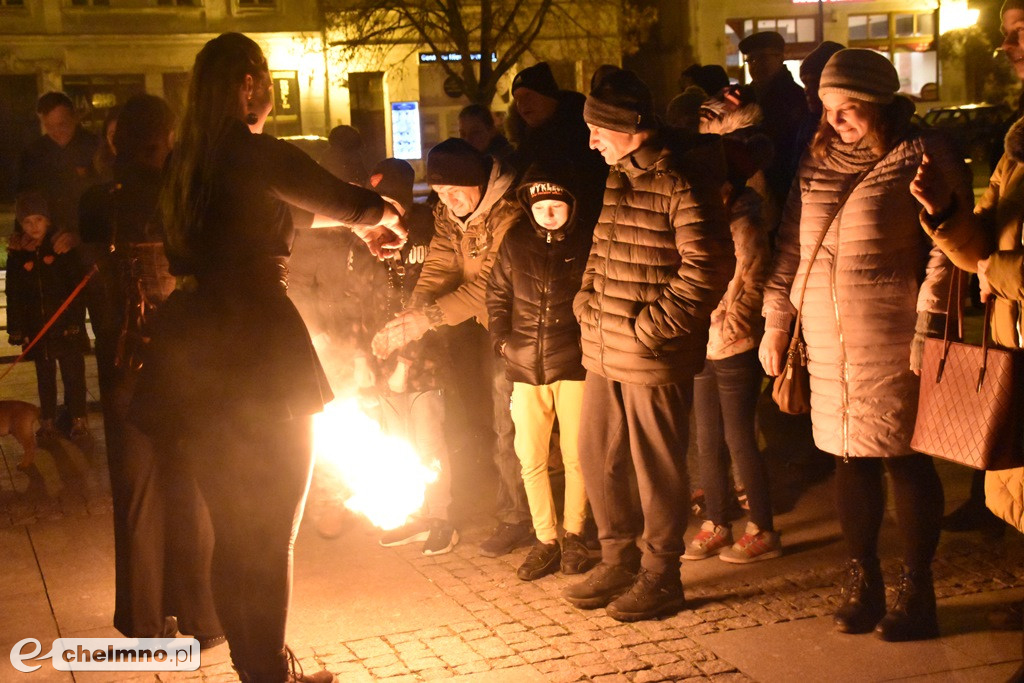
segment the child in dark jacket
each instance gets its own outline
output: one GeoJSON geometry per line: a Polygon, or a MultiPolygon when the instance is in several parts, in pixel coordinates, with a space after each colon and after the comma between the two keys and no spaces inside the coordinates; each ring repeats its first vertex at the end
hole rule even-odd
{"type": "MultiPolygon", "coordinates": [[[[18,196],[16,203],[16,218],[24,233],[20,242],[20,249],[9,251],[6,272],[6,286],[9,342],[13,345],[27,346],[74,290],[81,277],[78,258],[74,250],[63,254],[55,254],[52,240],[56,232],[51,220],[46,200],[40,193],[26,192],[18,196]]],[[[27,355],[35,364],[40,404],[40,437],[52,439],[58,435],[55,423],[57,404],[56,368],[59,362],[64,388],[64,399],[72,419],[70,437],[77,442],[88,439],[84,353],[90,344],[84,328],[84,303],[76,298],[27,355]]]]}
{"type": "Polygon", "coordinates": [[[527,171],[517,193],[526,215],[510,230],[502,244],[488,284],[487,297],[489,328],[496,352],[505,360],[507,378],[513,382],[511,413],[515,428],[515,449],[520,461],[537,542],[516,573],[521,580],[534,580],[560,569],[567,574],[584,573],[593,563],[582,537],[587,504],[577,447],[585,372],[581,362],[580,329],[572,310],[572,302],[580,286],[592,239],[592,226],[578,225],[571,167],[549,163],[542,167],[536,165],[527,171]],[[564,533],[560,547],[556,528],[557,520],[548,471],[549,443],[555,417],[559,424],[561,450],[565,472],[564,533]]]}

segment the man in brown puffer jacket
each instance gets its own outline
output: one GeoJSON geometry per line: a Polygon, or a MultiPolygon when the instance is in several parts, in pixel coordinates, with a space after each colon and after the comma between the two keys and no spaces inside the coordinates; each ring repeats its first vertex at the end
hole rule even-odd
{"type": "Polygon", "coordinates": [[[658,130],[649,89],[631,71],[615,70],[603,77],[586,101],[584,116],[590,130],[590,146],[600,151],[612,168],[581,289],[574,302],[574,311],[581,325],[585,380],[579,448],[585,484],[601,539],[602,562],[584,582],[567,587],[564,596],[580,609],[607,606],[607,614],[620,621],[635,621],[679,611],[684,602],[679,570],[689,493],[685,462],[694,375],[703,367],[711,314],[724,293],[735,268],[734,250],[721,192],[725,161],[717,137],[692,136],[670,141],[667,132],[658,130]],[[630,482],[635,472],[644,522],[642,537],[638,544],[630,482]]]}

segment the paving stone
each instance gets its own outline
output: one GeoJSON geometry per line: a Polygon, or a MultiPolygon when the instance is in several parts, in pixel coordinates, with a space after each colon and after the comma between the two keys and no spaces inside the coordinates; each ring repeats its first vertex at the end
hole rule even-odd
{"type": "Polygon", "coordinates": [[[516,651],[498,637],[490,637],[483,639],[469,642],[469,645],[482,656],[489,659],[503,657],[513,655],[516,651]]]}
{"type": "Polygon", "coordinates": [[[522,656],[517,654],[508,657],[497,659],[491,662],[493,668],[497,669],[515,667],[520,666],[526,663],[522,656]]]}
{"type": "Polygon", "coordinates": [[[543,661],[557,659],[564,659],[563,655],[555,649],[550,647],[546,647],[528,651],[520,653],[522,658],[528,663],[534,664],[543,661]]]}
{"type": "Polygon", "coordinates": [[[392,649],[390,645],[381,638],[370,638],[346,643],[355,655],[361,659],[364,659],[391,653],[392,649]]]}
{"type": "Polygon", "coordinates": [[[424,680],[434,680],[454,677],[455,674],[447,668],[433,668],[417,672],[420,677],[424,680]]]}
{"type": "Polygon", "coordinates": [[[713,676],[717,674],[727,673],[736,671],[736,667],[723,660],[715,658],[704,661],[694,662],[695,666],[705,675],[709,676],[713,676]]]}
{"type": "Polygon", "coordinates": [[[680,657],[677,653],[660,652],[662,653],[657,653],[640,655],[640,658],[648,662],[655,667],[659,667],[679,661],[680,657]]]}
{"type": "Polygon", "coordinates": [[[480,659],[480,660],[469,662],[455,667],[455,672],[458,676],[485,672],[491,670],[491,666],[486,660],[480,659]]]}
{"type": "Polygon", "coordinates": [[[409,675],[409,670],[403,665],[399,663],[391,666],[377,667],[368,666],[371,675],[376,679],[388,678],[396,676],[400,676],[409,675]]]}
{"type": "Polygon", "coordinates": [[[405,660],[406,665],[409,670],[415,672],[419,672],[440,667],[442,668],[446,666],[444,661],[438,657],[434,656],[429,657],[411,658],[405,660]]]}
{"type": "Polygon", "coordinates": [[[509,645],[512,649],[521,654],[525,652],[536,650],[546,647],[547,644],[542,640],[532,635],[518,642],[510,642],[509,645]]]}
{"type": "Polygon", "coordinates": [[[373,657],[363,658],[362,663],[366,668],[372,670],[372,669],[385,668],[401,664],[399,658],[395,653],[389,653],[373,657]]]}

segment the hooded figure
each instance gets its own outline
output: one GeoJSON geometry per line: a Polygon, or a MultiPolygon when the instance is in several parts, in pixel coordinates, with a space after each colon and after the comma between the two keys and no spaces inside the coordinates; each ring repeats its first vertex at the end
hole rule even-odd
{"type": "Polygon", "coordinates": [[[581,362],[579,325],[572,313],[572,301],[579,289],[592,238],[592,227],[579,224],[573,171],[574,165],[550,163],[543,165],[533,165],[527,172],[516,193],[525,213],[505,237],[488,285],[487,300],[489,327],[496,351],[506,359],[506,377],[512,381],[544,385],[560,379],[583,379],[585,375],[581,362]],[[532,208],[534,204],[547,199],[558,199],[568,204],[568,216],[562,225],[550,229],[539,223],[532,208]]]}
{"type": "Polygon", "coordinates": [[[554,161],[528,169],[516,193],[526,214],[507,234],[490,275],[486,299],[489,316],[489,329],[497,353],[505,359],[506,378],[513,383],[510,414],[515,425],[515,445],[537,541],[516,573],[521,580],[534,580],[559,569],[566,574],[581,574],[594,564],[582,539],[586,502],[578,445],[585,373],[582,363],[579,325],[572,312],[572,302],[580,287],[591,241],[591,231],[579,224],[574,167],[554,161]],[[559,439],[565,472],[564,537],[559,545],[555,507],[547,468],[553,421],[558,417],[559,439]]]}

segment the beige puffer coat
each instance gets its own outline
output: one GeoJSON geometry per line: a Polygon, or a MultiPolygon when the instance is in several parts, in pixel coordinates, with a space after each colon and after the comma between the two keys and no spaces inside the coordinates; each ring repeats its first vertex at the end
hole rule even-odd
{"type": "MultiPolygon", "coordinates": [[[[707,349],[707,358],[714,360],[727,358],[757,347],[763,332],[763,319],[761,313],[764,286],[771,263],[768,214],[777,213],[768,209],[772,202],[754,188],[764,185],[763,171],[758,170],[737,193],[731,183],[725,186],[727,207],[736,260],[735,272],[721,301],[712,314],[707,349]]],[[[754,103],[732,111],[723,111],[719,116],[701,121],[700,132],[728,136],[741,141],[755,134],[756,127],[762,119],[760,108],[754,103]]],[[[744,162],[756,168],[765,159],[757,159],[748,149],[744,151],[744,162]]]]}
{"type": "Polygon", "coordinates": [[[512,186],[515,175],[512,169],[494,160],[488,184],[477,208],[465,220],[455,216],[440,200],[434,210],[435,234],[410,301],[411,306],[436,303],[442,312],[444,325],[456,325],[474,316],[486,328],[488,317],[485,302],[486,287],[500,244],[509,228],[519,220],[521,212],[518,202],[505,197],[512,186]]]}
{"type": "Polygon", "coordinates": [[[908,454],[916,415],[919,379],[909,368],[910,350],[918,311],[944,313],[951,264],[919,227],[919,207],[908,188],[926,151],[951,180],[962,178],[962,192],[971,191],[962,166],[940,138],[913,133],[882,159],[855,189],[834,221],[813,264],[808,263],[812,250],[843,191],[858,173],[838,171],[828,160],[820,164],[806,152],[785,209],[772,270],[765,291],[764,312],[767,329],[790,331],[804,278],[810,267],[802,318],[811,382],[811,412],[815,444],[822,450],[841,457],[882,457],[908,454]]]}
{"type": "Polygon", "coordinates": [[[985,488],[986,503],[993,513],[1024,533],[1024,468],[1014,468],[1006,470],[992,471],[986,473],[985,488]]]}
{"type": "Polygon", "coordinates": [[[639,385],[663,385],[687,381],[704,366],[710,314],[720,300],[735,269],[733,246],[720,189],[724,176],[724,160],[717,136],[702,136],[689,141],[667,141],[659,135],[617,163],[609,173],[601,216],[595,228],[594,239],[580,291],[573,303],[574,312],[581,325],[583,358],[585,368],[613,381],[639,385]]]}

